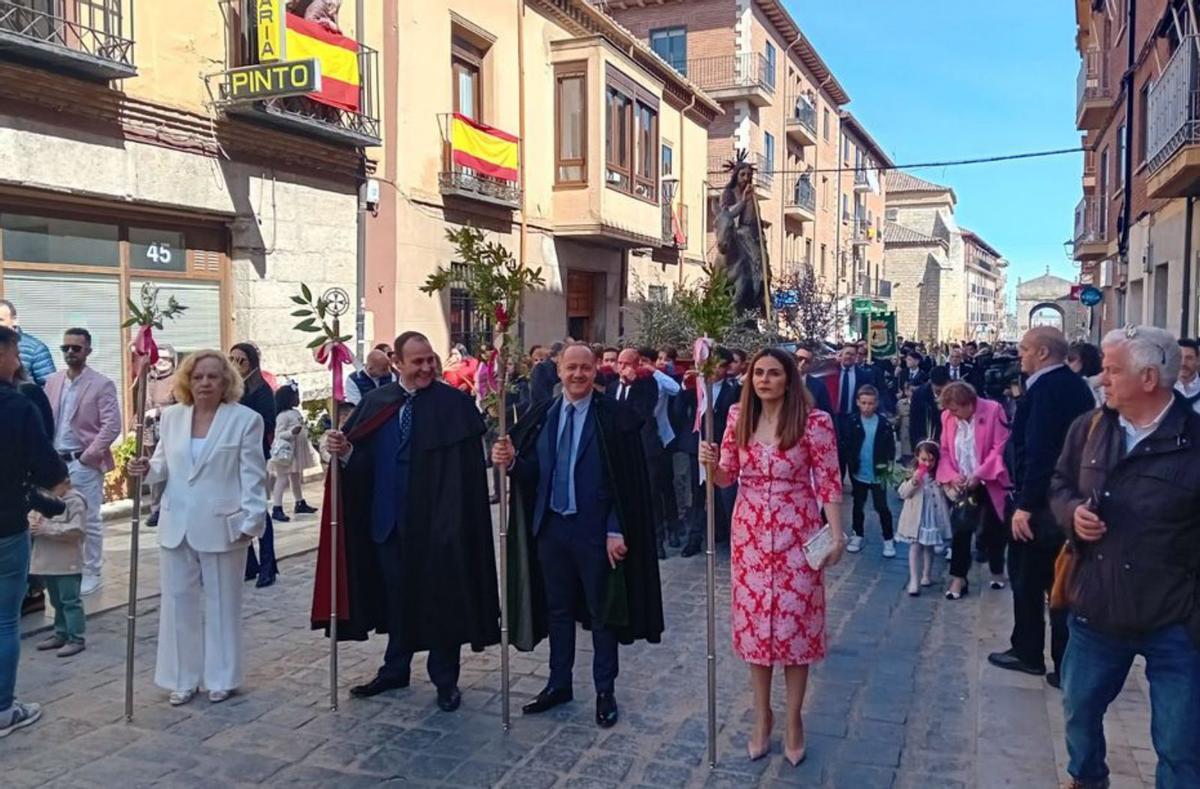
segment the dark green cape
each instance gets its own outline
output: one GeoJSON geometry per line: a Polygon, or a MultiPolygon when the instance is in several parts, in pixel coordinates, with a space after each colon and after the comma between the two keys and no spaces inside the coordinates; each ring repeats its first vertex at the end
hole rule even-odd
{"type": "MultiPolygon", "coordinates": [[[[611,494],[628,551],[626,559],[610,574],[604,619],[622,644],[642,640],[659,644],[664,626],[653,511],[647,468],[640,437],[642,421],[631,409],[601,394],[594,394],[591,407],[597,419],[597,438],[611,494]]],[[[516,478],[512,478],[510,501],[508,599],[510,641],[518,650],[530,651],[548,634],[543,581],[531,528],[536,494],[536,479],[522,486],[516,478]]],[[[536,454],[536,442],[551,409],[560,405],[561,397],[535,405],[509,433],[518,454],[536,454]]],[[[591,624],[581,594],[577,619],[587,627],[591,624]]]]}

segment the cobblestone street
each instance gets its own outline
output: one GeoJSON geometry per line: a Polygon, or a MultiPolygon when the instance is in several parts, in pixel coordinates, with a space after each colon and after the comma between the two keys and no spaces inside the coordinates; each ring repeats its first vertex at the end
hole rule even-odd
{"type": "MultiPolygon", "coordinates": [[[[661,564],[669,628],[662,645],[624,648],[617,692],[623,718],[611,732],[595,728],[588,639],[579,639],[574,703],[540,717],[521,718],[518,708],[545,684],[546,649],[512,658],[514,725],[507,734],[500,730],[499,650],[463,655],[463,708],[456,714],[440,713],[418,657],[412,688],[368,700],[350,699],[347,687],[372,676],[383,653],[383,640],[344,646],[341,653],[342,708],[328,712],[326,641],[307,628],[313,554],[284,561],[278,585],[266,590],[246,589],[247,682],[241,693],[221,706],[200,697],[183,708],[172,708],[152,683],[158,600],[145,599],[139,624],[136,719],[131,726],[122,721],[125,615],[117,609],[89,619],[88,651],[64,661],[24,644],[18,694],[46,705],[43,721],[0,742],[5,786],[91,787],[276,785],[350,787],[396,781],[413,785],[545,787],[681,786],[974,787],[1051,787],[1064,772],[1060,697],[1039,678],[1008,674],[986,666],[986,653],[1007,645],[1010,593],[987,591],[953,604],[934,592],[912,600],[905,595],[906,561],[881,559],[877,539],[828,575],[830,655],[814,672],[805,709],[809,759],[797,769],[783,762],[778,725],[770,758],[750,764],[745,755],[750,707],[745,668],[731,653],[728,630],[727,554],[719,555],[719,765],[712,771],[705,762],[704,558],[671,558],[661,564]]],[[[1146,697],[1142,677],[1133,677],[1108,718],[1115,787],[1152,786],[1154,759],[1149,747],[1146,697]]],[[[782,679],[777,681],[777,710],[782,703],[782,679]]]]}

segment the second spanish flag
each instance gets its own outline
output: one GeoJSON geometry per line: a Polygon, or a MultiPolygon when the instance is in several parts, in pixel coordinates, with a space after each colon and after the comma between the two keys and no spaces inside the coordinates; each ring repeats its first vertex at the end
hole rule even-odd
{"type": "Polygon", "coordinates": [[[518,181],[518,138],[495,128],[475,121],[458,113],[451,116],[450,140],[453,152],[453,162],[458,166],[471,169],[488,176],[509,181],[518,181]]]}

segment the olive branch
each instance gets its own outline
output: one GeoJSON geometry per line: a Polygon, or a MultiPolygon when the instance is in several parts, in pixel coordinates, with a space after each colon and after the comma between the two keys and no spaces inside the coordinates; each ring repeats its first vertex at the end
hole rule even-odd
{"type": "Polygon", "coordinates": [[[158,303],[159,287],[148,282],[142,284],[140,292],[141,305],[135,303],[132,298],[127,301],[130,317],[122,324],[122,328],[128,328],[134,326],[152,327],[160,330],[164,329],[164,321],[174,319],[189,308],[179,303],[174,296],[169,297],[166,308],[159,308],[158,303]]]}
{"type": "Polygon", "coordinates": [[[307,349],[313,350],[329,342],[345,343],[353,338],[349,335],[341,335],[336,320],[332,324],[326,320],[329,310],[329,302],[323,297],[314,298],[312,291],[306,283],[300,283],[300,294],[291,296],[291,301],[302,308],[291,312],[291,317],[302,319],[292,328],[305,333],[313,333],[319,335],[306,345],[307,349]]]}

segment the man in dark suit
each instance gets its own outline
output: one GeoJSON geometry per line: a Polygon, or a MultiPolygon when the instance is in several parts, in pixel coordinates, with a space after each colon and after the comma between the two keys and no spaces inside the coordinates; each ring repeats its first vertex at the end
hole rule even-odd
{"type": "MultiPolygon", "coordinates": [[[[717,364],[712,377],[713,409],[713,441],[720,443],[727,428],[729,411],[741,398],[742,387],[733,376],[731,372],[735,363],[735,353],[728,348],[717,346],[711,351],[717,364]]],[[[706,498],[705,485],[701,484],[693,493],[694,504],[689,521],[687,538],[680,556],[689,557],[699,554],[703,547],[706,525],[706,498]]],[[[718,543],[727,538],[730,528],[732,508],[736,497],[736,485],[714,491],[715,519],[715,529],[718,543]]],[[[699,408],[696,386],[686,387],[680,397],[686,397],[699,408]]],[[[702,413],[699,434],[705,440],[709,440],[702,413]]]]}
{"type": "Polygon", "coordinates": [[[581,591],[593,637],[593,678],[597,694],[596,721],[602,727],[611,727],[619,719],[614,687],[618,671],[618,642],[643,638],[657,643],[663,628],[657,560],[653,553],[653,522],[648,473],[636,439],[641,419],[628,407],[594,391],[596,357],[588,346],[574,343],[562,352],[559,365],[564,394],[538,407],[492,448],[493,462],[510,469],[515,489],[512,513],[516,546],[527,546],[514,551],[515,571],[523,589],[540,586],[525,599],[517,595],[513,630],[518,648],[531,649],[544,632],[550,639],[550,675],[546,687],[522,711],[535,715],[571,701],[577,613],[581,591]],[[614,607],[611,600],[622,593],[626,598],[614,607]],[[613,572],[623,562],[623,573],[613,572]]]}
{"type": "Polygon", "coordinates": [[[963,380],[976,388],[978,394],[982,395],[976,382],[976,371],[974,365],[966,360],[963,350],[960,346],[954,346],[950,351],[946,367],[951,381],[963,380]]]}
{"type": "Polygon", "coordinates": [[[811,347],[802,344],[796,348],[794,355],[799,373],[802,375],[808,389],[813,398],[815,407],[819,410],[832,414],[832,405],[825,382],[810,374],[814,359],[814,352],[811,347]]]}
{"type": "Polygon", "coordinates": [[[939,404],[939,399],[944,388],[950,381],[946,367],[932,367],[928,381],[917,388],[912,397],[910,411],[909,431],[910,443],[914,447],[923,440],[941,441],[941,410],[939,404]]]}
{"type": "Polygon", "coordinates": [[[658,554],[660,559],[665,559],[665,519],[659,487],[662,481],[657,472],[661,467],[664,449],[655,413],[659,398],[659,386],[651,370],[643,362],[640,351],[628,347],[618,354],[617,379],[609,383],[605,392],[611,399],[627,404],[642,421],[640,432],[641,444],[648,469],[651,473],[650,482],[656,510],[655,514],[658,534],[658,554]]]}
{"type": "Polygon", "coordinates": [[[881,389],[874,370],[858,364],[859,349],[854,343],[846,343],[838,354],[839,363],[837,368],[829,375],[824,380],[833,408],[833,413],[839,448],[839,464],[843,478],[852,463],[848,452],[848,439],[851,422],[851,417],[858,414],[857,392],[862,386],[869,385],[874,387],[877,391],[881,389]]]}
{"type": "Polygon", "coordinates": [[[550,346],[549,355],[535,364],[530,375],[530,396],[532,404],[536,405],[550,400],[555,396],[554,391],[556,386],[559,382],[558,373],[558,358],[563,348],[562,342],[556,342],[550,346]]]}
{"type": "Polygon", "coordinates": [[[903,356],[903,362],[897,377],[898,391],[903,392],[905,386],[910,385],[915,389],[927,382],[929,373],[921,369],[922,355],[914,349],[909,349],[903,356]]]}
{"type": "MultiPolygon", "coordinates": [[[[1045,325],[1028,330],[1019,345],[1022,372],[1028,376],[1025,395],[1019,400],[1006,453],[1014,486],[1011,496],[1011,536],[1008,558],[1013,597],[1014,621],[1010,649],[989,655],[989,662],[1001,668],[1037,675],[1045,674],[1045,599],[1053,584],[1056,558],[1064,538],[1049,508],[1048,490],[1070,426],[1079,416],[1092,410],[1096,403],[1087,382],[1065,365],[1069,344],[1060,330],[1045,325]]],[[[1051,611],[1051,655],[1057,670],[1046,678],[1056,688],[1068,637],[1065,616],[1051,611]]]]}

